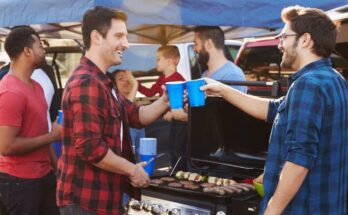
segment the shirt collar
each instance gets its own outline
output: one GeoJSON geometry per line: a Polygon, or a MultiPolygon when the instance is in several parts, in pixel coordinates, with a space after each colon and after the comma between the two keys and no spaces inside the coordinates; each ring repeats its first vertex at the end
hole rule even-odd
{"type": "Polygon", "coordinates": [[[315,61],[307,65],[300,69],[300,70],[289,77],[289,85],[290,85],[297,79],[303,75],[316,69],[324,67],[331,67],[331,62],[330,58],[322,58],[322,59],[315,61]]]}
{"type": "Polygon", "coordinates": [[[84,56],[81,59],[81,64],[86,65],[91,68],[93,69],[89,70],[90,72],[95,74],[99,80],[103,82],[105,85],[111,88],[113,87],[113,83],[110,77],[102,72],[97,65],[92,62],[91,60],[84,56]]]}

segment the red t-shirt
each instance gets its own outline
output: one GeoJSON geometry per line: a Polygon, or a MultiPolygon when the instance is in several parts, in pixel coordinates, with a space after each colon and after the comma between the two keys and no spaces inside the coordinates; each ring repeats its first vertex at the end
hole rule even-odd
{"type": "MultiPolygon", "coordinates": [[[[20,129],[17,137],[26,137],[28,138],[42,135],[48,132],[47,113],[47,104],[45,100],[43,89],[37,82],[33,81],[34,89],[29,86],[15,76],[8,74],[0,81],[0,126],[13,126],[21,128],[20,129]]],[[[0,155],[0,172],[6,173],[10,175],[22,178],[39,178],[44,176],[51,171],[50,156],[50,151],[49,144],[43,147],[22,155],[12,156],[4,156],[0,155]]]]}
{"type": "Polygon", "coordinates": [[[139,92],[148,97],[151,97],[157,94],[158,93],[160,97],[163,93],[163,91],[161,87],[163,85],[167,82],[176,81],[185,81],[185,80],[181,74],[177,72],[176,72],[166,78],[165,77],[164,75],[161,75],[158,79],[155,84],[153,84],[151,88],[147,88],[142,85],[139,82],[138,90],[139,92]]]}

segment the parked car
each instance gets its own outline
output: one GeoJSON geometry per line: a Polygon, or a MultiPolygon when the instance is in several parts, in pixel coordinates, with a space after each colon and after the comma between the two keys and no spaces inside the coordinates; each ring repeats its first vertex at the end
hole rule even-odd
{"type": "MultiPolygon", "coordinates": [[[[288,77],[296,71],[281,68],[280,65],[282,58],[282,54],[278,48],[279,39],[274,38],[267,38],[247,40],[240,49],[236,59],[235,64],[239,66],[244,72],[247,80],[252,81],[278,81],[281,86],[281,94],[285,94],[287,90],[287,81],[288,77]]],[[[348,74],[348,64],[347,60],[342,57],[337,53],[333,53],[331,57],[332,64],[334,68],[347,78],[348,74]]],[[[271,87],[248,87],[248,93],[256,95],[265,96],[270,95],[271,87]]],[[[342,45],[338,44],[339,48],[342,45]]],[[[347,52],[345,48],[342,49],[347,52]]]]}

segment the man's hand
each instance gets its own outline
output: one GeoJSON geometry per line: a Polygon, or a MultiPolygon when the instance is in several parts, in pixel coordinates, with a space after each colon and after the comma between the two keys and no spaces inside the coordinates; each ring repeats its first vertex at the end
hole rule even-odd
{"type": "Polygon", "coordinates": [[[258,176],[258,177],[253,180],[257,183],[263,184],[263,178],[264,174],[262,172],[262,174],[258,176]]]}
{"type": "Polygon", "coordinates": [[[163,119],[166,121],[170,122],[172,120],[173,116],[171,112],[172,111],[170,111],[166,112],[163,116],[163,119]]]}
{"type": "Polygon", "coordinates": [[[134,88],[138,89],[138,82],[135,78],[130,70],[126,70],[125,72],[127,79],[128,80],[129,80],[132,86],[132,90],[134,88]]]}
{"type": "Polygon", "coordinates": [[[134,167],[134,169],[133,174],[129,177],[131,181],[132,186],[140,188],[143,188],[149,186],[150,182],[150,180],[148,174],[145,172],[143,167],[146,165],[146,162],[140,162],[142,163],[137,163],[134,167]]]}
{"type": "Polygon", "coordinates": [[[61,133],[62,127],[59,123],[58,125],[58,121],[57,118],[53,124],[52,123],[52,128],[49,134],[50,134],[51,137],[53,141],[56,141],[61,140],[62,136],[61,138],[61,133]]]}
{"type": "Polygon", "coordinates": [[[204,78],[205,82],[206,80],[206,85],[203,85],[200,89],[206,92],[206,95],[221,96],[222,96],[223,98],[225,89],[229,89],[230,88],[226,85],[212,79],[208,78],[204,78]]]}
{"type": "Polygon", "coordinates": [[[172,109],[172,115],[175,120],[179,120],[185,122],[189,121],[188,120],[188,114],[183,110],[185,109],[172,109]]]}
{"type": "Polygon", "coordinates": [[[162,85],[161,87],[163,91],[163,94],[160,99],[164,100],[162,101],[166,103],[167,103],[167,104],[169,108],[169,102],[168,95],[165,85],[162,85]]]}

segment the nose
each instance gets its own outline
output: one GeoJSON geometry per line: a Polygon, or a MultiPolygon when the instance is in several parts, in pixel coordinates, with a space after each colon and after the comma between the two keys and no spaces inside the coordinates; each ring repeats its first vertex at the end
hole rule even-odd
{"type": "Polygon", "coordinates": [[[122,42],[122,46],[126,49],[130,48],[129,47],[129,43],[127,38],[126,36],[122,42]]]}

